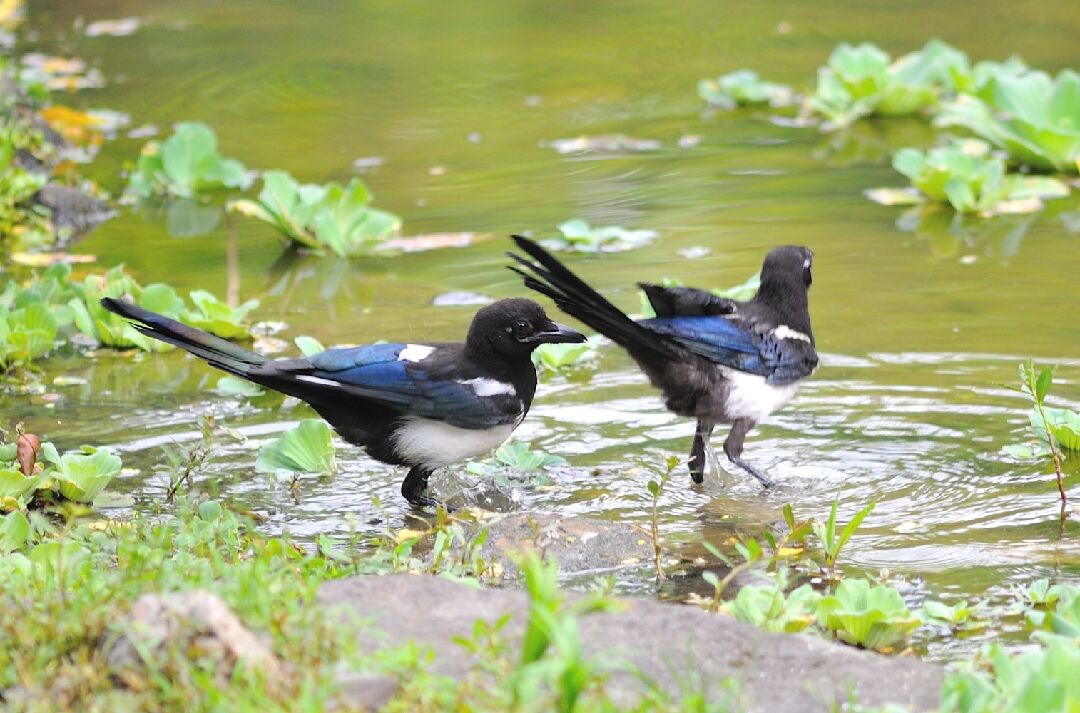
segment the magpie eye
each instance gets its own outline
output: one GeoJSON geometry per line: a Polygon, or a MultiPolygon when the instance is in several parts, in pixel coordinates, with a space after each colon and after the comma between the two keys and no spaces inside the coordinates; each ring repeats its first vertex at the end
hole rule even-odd
{"type": "Polygon", "coordinates": [[[532,325],[527,321],[521,320],[516,322],[512,329],[512,333],[515,339],[522,341],[532,335],[532,325]]]}

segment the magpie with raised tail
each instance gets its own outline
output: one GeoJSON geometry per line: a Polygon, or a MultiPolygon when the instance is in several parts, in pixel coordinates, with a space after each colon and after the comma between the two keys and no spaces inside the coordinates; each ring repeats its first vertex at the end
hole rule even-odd
{"type": "Polygon", "coordinates": [[[270,359],[218,337],[119,299],[105,298],[101,302],[106,309],[132,321],[139,332],[184,349],[221,370],[309,403],[346,441],[361,447],[377,461],[411,467],[400,489],[405,499],[415,507],[434,506],[440,503],[425,493],[430,475],[440,467],[485,453],[504,442],[528,413],[538,383],[530,352],[543,343],[584,342],[585,336],[548,318],[540,305],[528,299],[503,299],[481,309],[474,316],[464,343],[387,343],[332,349],[306,357],[291,359],[270,359]]]}
{"type": "Polygon", "coordinates": [[[551,298],[565,312],[593,328],[624,348],[663,394],[668,410],[698,420],[689,460],[689,469],[694,482],[703,482],[708,439],[717,423],[733,424],[723,447],[728,458],[767,487],[773,483],[765,474],[742,458],[745,437],[755,425],[790,400],[801,382],[813,373],[819,363],[807,305],[813,255],[808,248],[797,246],[776,247],[767,254],[762,267],[759,290],[751,300],[743,302],[719,297],[700,289],[640,283],[657,317],[633,321],[536,243],[522,236],[512,238],[528,258],[508,252],[517,264],[509,268],[523,277],[526,286],[551,298]]]}

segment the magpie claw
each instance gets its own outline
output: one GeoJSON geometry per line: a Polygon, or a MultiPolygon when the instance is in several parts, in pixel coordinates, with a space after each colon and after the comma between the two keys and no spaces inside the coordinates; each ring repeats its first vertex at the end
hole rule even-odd
{"type": "Polygon", "coordinates": [[[766,490],[772,487],[776,484],[771,479],[758,469],[748,463],[740,457],[731,458],[732,462],[756,478],[766,490]]]}

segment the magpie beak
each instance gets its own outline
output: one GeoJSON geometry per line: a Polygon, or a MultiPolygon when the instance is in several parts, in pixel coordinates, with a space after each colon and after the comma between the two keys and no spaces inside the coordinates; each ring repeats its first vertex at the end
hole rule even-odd
{"type": "Polygon", "coordinates": [[[586,341],[586,337],[582,334],[564,325],[550,321],[543,331],[536,332],[524,341],[538,344],[551,343],[581,343],[586,341]]]}

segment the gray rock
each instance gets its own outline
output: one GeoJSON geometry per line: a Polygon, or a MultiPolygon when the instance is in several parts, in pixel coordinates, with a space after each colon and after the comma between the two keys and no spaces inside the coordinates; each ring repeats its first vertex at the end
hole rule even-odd
{"type": "MultiPolygon", "coordinates": [[[[625,664],[609,681],[608,692],[626,705],[642,693],[643,685],[631,671],[639,671],[674,698],[704,690],[708,699],[719,702],[731,699],[724,687],[726,680],[735,683],[737,710],[778,712],[836,711],[853,699],[869,707],[893,702],[921,712],[936,709],[944,669],[909,657],[890,658],[806,636],[771,634],[734,620],[692,607],[627,598],[620,612],[591,614],[580,619],[580,635],[586,654],[625,664]]],[[[362,644],[368,652],[412,642],[435,650],[434,672],[461,678],[476,664],[474,658],[452,640],[454,636],[469,636],[475,619],[493,622],[508,613],[512,618],[502,633],[511,652],[519,646],[528,610],[527,595],[518,591],[474,589],[440,578],[403,575],[357,577],[324,583],[317,600],[346,621],[371,620],[383,636],[365,636],[362,644]]]]}
{"type": "Polygon", "coordinates": [[[107,203],[87,194],[75,187],[49,183],[36,194],[36,201],[51,210],[51,220],[55,230],[69,229],[76,235],[82,235],[117,214],[107,203]]]}
{"type": "Polygon", "coordinates": [[[380,709],[394,696],[398,689],[398,682],[394,679],[389,677],[347,673],[338,677],[336,682],[338,689],[336,697],[329,702],[328,710],[337,710],[341,709],[353,711],[358,709],[376,711],[380,709]]]}
{"type": "Polygon", "coordinates": [[[246,669],[263,671],[269,684],[284,684],[292,677],[286,667],[274,654],[269,647],[244,626],[224,601],[214,594],[203,590],[193,590],[180,593],[143,595],[136,601],[126,619],[115,626],[121,633],[106,653],[109,666],[123,680],[126,674],[140,675],[148,663],[158,663],[178,651],[190,656],[207,657],[219,661],[217,672],[223,683],[228,681],[236,664],[241,661],[246,669]]]}

